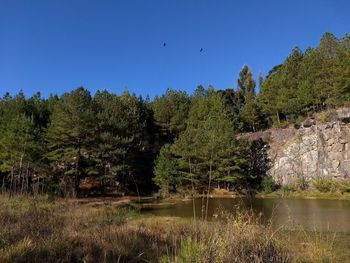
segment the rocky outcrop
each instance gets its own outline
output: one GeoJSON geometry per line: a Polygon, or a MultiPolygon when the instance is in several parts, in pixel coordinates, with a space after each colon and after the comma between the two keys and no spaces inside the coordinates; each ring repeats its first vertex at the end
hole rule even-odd
{"type": "Polygon", "coordinates": [[[249,139],[255,140],[254,136],[264,139],[269,145],[268,154],[271,161],[271,165],[268,173],[274,178],[276,182],[282,185],[292,185],[299,180],[308,181],[311,179],[326,179],[343,180],[350,177],[350,108],[342,108],[323,115],[322,123],[315,118],[311,118],[303,122],[299,129],[292,127],[284,129],[273,129],[257,134],[250,134],[249,139]]]}

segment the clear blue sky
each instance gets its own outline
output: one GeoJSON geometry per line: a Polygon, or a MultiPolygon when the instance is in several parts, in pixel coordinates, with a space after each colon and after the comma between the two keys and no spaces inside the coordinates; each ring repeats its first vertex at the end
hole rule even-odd
{"type": "Polygon", "coordinates": [[[137,94],[154,96],[162,93],[168,88],[182,89],[191,93],[198,84],[211,84],[217,89],[235,87],[237,75],[244,64],[249,64],[256,78],[260,71],[265,75],[272,66],[282,62],[293,46],[297,45],[304,50],[308,45],[315,46],[324,32],[329,31],[340,37],[350,30],[350,0],[235,1],[231,0],[116,0],[112,1],[66,0],[0,0],[0,96],[6,92],[17,93],[21,88],[28,96],[39,90],[45,97],[51,93],[62,93],[82,85],[93,93],[98,89],[107,89],[118,94],[126,87],[137,94]],[[163,42],[168,43],[164,49],[163,42]],[[200,47],[205,50],[199,53],[200,47]]]}

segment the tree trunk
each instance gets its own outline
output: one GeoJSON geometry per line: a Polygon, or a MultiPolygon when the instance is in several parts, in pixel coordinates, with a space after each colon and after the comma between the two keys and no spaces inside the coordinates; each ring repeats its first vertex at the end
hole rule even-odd
{"type": "Polygon", "coordinates": [[[203,189],[202,194],[202,198],[201,211],[201,215],[202,221],[204,218],[204,214],[205,210],[204,199],[205,193],[203,189]]]}
{"type": "Polygon", "coordinates": [[[18,179],[18,183],[19,187],[21,184],[21,194],[23,194],[23,187],[22,172],[22,167],[24,155],[24,153],[23,153],[20,158],[19,169],[18,179]]]}
{"type": "Polygon", "coordinates": [[[2,182],[2,194],[6,193],[5,192],[5,177],[3,177],[2,182]]]}
{"type": "Polygon", "coordinates": [[[26,193],[29,194],[29,161],[27,164],[26,179],[26,193]]]}
{"type": "Polygon", "coordinates": [[[74,189],[73,196],[75,199],[78,195],[79,188],[80,176],[80,162],[81,154],[80,143],[78,139],[78,150],[76,164],[75,170],[74,185],[74,189]]]}
{"type": "Polygon", "coordinates": [[[23,194],[24,186],[24,178],[25,177],[21,178],[21,194],[23,194]]]}
{"type": "Polygon", "coordinates": [[[279,113],[280,112],[276,111],[277,120],[280,125],[280,120],[279,113]]]}
{"type": "Polygon", "coordinates": [[[193,212],[194,222],[196,225],[196,211],[195,206],[194,191],[194,186],[192,174],[192,171],[191,162],[189,158],[189,169],[191,177],[191,181],[192,193],[192,200],[193,212]]]}
{"type": "Polygon", "coordinates": [[[11,168],[11,172],[10,187],[10,196],[14,195],[13,194],[12,190],[13,191],[14,176],[14,166],[12,166],[11,168]]]}
{"type": "Polygon", "coordinates": [[[211,181],[212,169],[212,158],[211,156],[209,171],[209,178],[208,185],[207,196],[206,205],[205,220],[207,220],[208,213],[209,201],[209,197],[211,185],[211,181]]]}

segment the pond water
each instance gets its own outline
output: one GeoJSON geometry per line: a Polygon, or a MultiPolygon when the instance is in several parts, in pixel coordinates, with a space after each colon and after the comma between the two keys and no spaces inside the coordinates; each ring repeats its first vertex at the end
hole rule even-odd
{"type": "MultiPolygon", "coordinates": [[[[213,219],[223,210],[235,213],[238,209],[247,208],[251,208],[256,215],[260,215],[263,222],[268,222],[270,219],[274,227],[285,226],[288,228],[301,228],[307,230],[350,232],[350,201],[338,200],[321,200],[299,199],[247,199],[211,198],[209,201],[208,218],[213,219]]],[[[151,205],[147,203],[142,209],[143,213],[159,216],[170,216],[185,217],[189,218],[193,217],[193,207],[192,200],[172,203],[163,203],[151,205]]],[[[202,199],[195,199],[196,214],[200,218],[202,214],[202,199]]]]}

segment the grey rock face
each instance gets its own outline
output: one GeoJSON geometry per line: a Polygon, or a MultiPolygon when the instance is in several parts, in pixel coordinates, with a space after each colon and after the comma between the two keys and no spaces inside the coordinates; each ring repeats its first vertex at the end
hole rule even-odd
{"type": "Polygon", "coordinates": [[[268,154],[271,161],[271,167],[268,172],[274,179],[278,183],[282,185],[294,185],[297,180],[308,181],[312,179],[323,179],[344,180],[350,178],[350,120],[350,108],[342,108],[329,113],[329,118],[323,123],[319,123],[313,118],[305,121],[300,129],[295,129],[293,126],[285,129],[272,129],[258,134],[248,135],[247,139],[253,139],[257,136],[269,142],[269,147],[268,154]]]}

